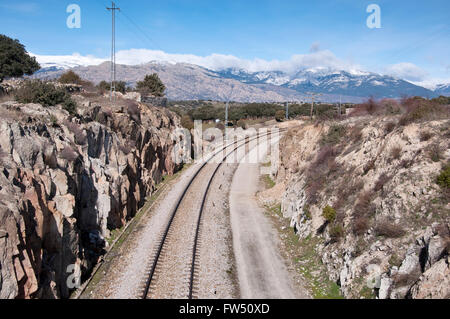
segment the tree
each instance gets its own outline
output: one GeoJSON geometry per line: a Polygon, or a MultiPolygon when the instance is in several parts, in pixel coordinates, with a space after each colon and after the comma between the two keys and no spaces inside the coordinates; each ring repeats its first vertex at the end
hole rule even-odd
{"type": "Polygon", "coordinates": [[[124,94],[125,94],[127,89],[126,82],[122,81],[116,81],[115,84],[116,91],[121,93],[124,94]]]}
{"type": "Polygon", "coordinates": [[[62,74],[58,80],[60,83],[67,84],[82,84],[82,80],[80,76],[71,70],[70,70],[63,74],[62,74]]]}
{"type": "Polygon", "coordinates": [[[137,82],[137,90],[143,94],[149,94],[153,95],[157,97],[160,97],[164,96],[164,92],[166,88],[165,86],[156,73],[154,73],[150,75],[146,75],[143,81],[141,81],[137,82]]]}
{"type": "Polygon", "coordinates": [[[276,110],[275,117],[276,121],[278,122],[282,122],[284,120],[285,116],[285,112],[282,110],[278,110],[277,112],[276,110]]]}
{"type": "Polygon", "coordinates": [[[4,35],[0,35],[0,83],[4,79],[8,77],[20,77],[25,74],[30,75],[40,69],[40,66],[36,60],[35,57],[31,57],[26,51],[24,46],[17,40],[12,39],[4,35]]]}
{"type": "MultiPolygon", "coordinates": [[[[117,81],[115,82],[116,92],[121,92],[119,93],[125,94],[127,90],[126,82],[122,81],[117,81]]],[[[101,81],[97,86],[98,90],[102,93],[107,92],[105,91],[110,91],[110,83],[105,81],[101,81]]]]}
{"type": "Polygon", "coordinates": [[[181,117],[181,125],[185,128],[189,130],[192,130],[194,127],[194,123],[190,116],[186,114],[181,117]]]}
{"type": "Polygon", "coordinates": [[[97,86],[98,90],[103,94],[105,92],[110,90],[110,83],[107,82],[103,80],[103,81],[100,82],[97,86]]]}

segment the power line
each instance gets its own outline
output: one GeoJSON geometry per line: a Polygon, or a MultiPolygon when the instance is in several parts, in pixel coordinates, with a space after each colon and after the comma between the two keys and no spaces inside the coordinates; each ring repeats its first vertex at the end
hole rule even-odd
{"type": "Polygon", "coordinates": [[[143,30],[133,19],[122,10],[121,11],[121,15],[122,15],[139,31],[149,43],[152,46],[156,49],[162,50],[162,47],[143,30]]]}
{"type": "MultiPolygon", "coordinates": [[[[129,30],[136,38],[138,40],[145,42],[147,42],[151,48],[158,50],[162,50],[163,51],[162,47],[153,39],[127,14],[122,5],[120,5],[120,2],[116,0],[116,4],[121,6],[120,14],[116,16],[123,21],[129,30]]],[[[105,1],[101,0],[97,0],[97,2],[103,6],[105,6],[105,1]]]]}

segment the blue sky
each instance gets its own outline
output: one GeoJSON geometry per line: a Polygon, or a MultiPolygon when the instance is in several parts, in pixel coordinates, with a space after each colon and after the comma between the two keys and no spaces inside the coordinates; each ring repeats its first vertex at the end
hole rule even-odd
{"type": "MultiPolygon", "coordinates": [[[[239,61],[243,60],[257,68],[253,62],[262,60],[266,61],[265,68],[273,61],[291,61],[295,55],[302,55],[302,63],[312,57],[315,62],[335,66],[341,64],[346,67],[352,65],[365,70],[397,75],[416,82],[450,78],[450,0],[411,1],[347,0],[292,1],[286,0],[168,0],[162,1],[116,0],[117,5],[123,10],[117,17],[117,51],[123,51],[119,58],[135,57],[132,61],[144,62],[148,58],[156,55],[151,52],[160,51],[156,56],[163,59],[165,54],[191,55],[183,58],[187,61],[204,61],[200,58],[217,54],[205,65],[213,68],[224,55],[240,66],[239,61]],[[381,7],[381,29],[369,29],[366,24],[368,15],[366,7],[373,2],[381,7]],[[149,51],[127,51],[131,49],[144,49],[149,51]]],[[[0,0],[0,33],[19,39],[26,47],[28,51],[38,55],[70,55],[76,52],[83,56],[108,57],[110,53],[110,32],[111,14],[104,8],[111,2],[103,0],[60,0],[20,1],[0,0]],[[81,29],[69,29],[66,25],[66,7],[74,2],[81,7],[81,29]]]]}

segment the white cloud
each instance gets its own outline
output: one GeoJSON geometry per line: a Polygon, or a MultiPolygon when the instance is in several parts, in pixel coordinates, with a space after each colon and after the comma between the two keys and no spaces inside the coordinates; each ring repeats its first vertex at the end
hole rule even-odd
{"type": "Polygon", "coordinates": [[[171,54],[161,51],[157,51],[142,49],[131,49],[118,52],[117,57],[118,63],[127,64],[136,64],[145,63],[151,61],[163,61],[175,63],[184,63],[195,64],[213,70],[219,70],[227,68],[235,68],[244,69],[251,72],[280,70],[289,73],[295,72],[300,69],[315,68],[320,67],[341,70],[347,70],[354,69],[355,66],[342,60],[337,58],[333,53],[327,50],[314,52],[307,54],[294,55],[288,60],[283,61],[277,60],[265,60],[257,58],[251,60],[245,59],[241,59],[232,55],[214,54],[205,57],[188,54],[171,54]]]}
{"type": "Polygon", "coordinates": [[[423,81],[429,74],[424,70],[412,63],[403,62],[396,64],[387,66],[385,69],[385,73],[396,77],[410,81],[414,81],[416,82],[423,81]]]}
{"type": "MultiPolygon", "coordinates": [[[[301,69],[318,68],[328,68],[334,70],[342,70],[353,71],[361,68],[360,67],[337,58],[331,51],[325,50],[303,54],[294,55],[288,60],[265,60],[257,58],[251,60],[245,59],[241,59],[232,55],[214,54],[205,57],[189,54],[172,54],[161,51],[142,49],[119,50],[116,54],[118,64],[135,65],[147,63],[153,61],[175,63],[186,63],[198,65],[213,70],[219,70],[227,68],[233,68],[244,69],[251,72],[280,70],[289,73],[295,72],[301,69]]],[[[109,60],[109,58],[99,58],[92,56],[83,56],[76,54],[64,56],[55,56],[35,55],[39,63],[43,66],[51,66],[58,64],[68,67],[79,65],[85,66],[90,65],[97,65],[109,60]]]]}

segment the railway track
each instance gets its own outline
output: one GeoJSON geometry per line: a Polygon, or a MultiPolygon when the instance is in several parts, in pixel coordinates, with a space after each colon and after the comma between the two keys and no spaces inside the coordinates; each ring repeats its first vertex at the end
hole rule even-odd
{"type": "Polygon", "coordinates": [[[209,190],[212,183],[219,170],[228,158],[240,148],[245,146],[251,141],[272,135],[268,133],[264,133],[237,142],[237,147],[234,143],[223,147],[201,165],[188,182],[173,209],[154,253],[154,257],[147,267],[147,276],[144,282],[142,295],[142,299],[159,298],[193,298],[195,293],[196,273],[202,224],[202,219],[209,190]],[[221,161],[214,165],[210,162],[216,157],[222,155],[221,161]],[[231,146],[232,150],[226,153],[231,146]]]}

